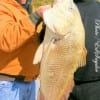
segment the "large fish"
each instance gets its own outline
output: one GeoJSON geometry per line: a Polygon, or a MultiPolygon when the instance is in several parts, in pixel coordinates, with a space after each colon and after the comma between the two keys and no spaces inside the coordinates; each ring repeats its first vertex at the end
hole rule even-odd
{"type": "Polygon", "coordinates": [[[40,74],[40,100],[64,100],[64,98],[63,98],[65,94],[68,94],[73,84],[73,82],[74,72],[80,67],[85,65],[86,63],[86,54],[87,52],[85,46],[85,32],[81,18],[77,7],[74,3],[73,0],[59,0],[59,2],[56,2],[51,9],[47,10],[44,14],[44,21],[46,25],[46,29],[45,36],[43,42],[38,49],[35,57],[33,62],[35,64],[41,61],[40,74]]]}

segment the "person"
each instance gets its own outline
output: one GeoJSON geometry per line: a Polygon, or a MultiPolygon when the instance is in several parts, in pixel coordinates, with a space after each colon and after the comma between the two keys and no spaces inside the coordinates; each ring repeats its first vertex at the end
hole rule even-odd
{"type": "Polygon", "coordinates": [[[86,34],[85,37],[87,52],[87,59],[86,66],[83,67],[78,69],[75,73],[74,79],[75,81],[75,85],[71,93],[70,94],[69,99],[67,100],[99,100],[100,98],[100,11],[99,13],[100,9],[100,2],[96,2],[95,0],[76,0],[78,8],[79,8],[80,14],[81,15],[85,30],[86,34]]]}
{"type": "Polygon", "coordinates": [[[40,36],[37,32],[37,28],[39,24],[42,20],[43,13],[48,9],[51,7],[47,5],[43,6],[38,7],[34,13],[32,10],[31,4],[31,0],[0,0],[0,100],[36,100],[36,92],[35,90],[36,86],[36,82],[35,80],[39,73],[39,64],[35,65],[33,65],[33,61],[35,52],[40,43],[40,36]]]}

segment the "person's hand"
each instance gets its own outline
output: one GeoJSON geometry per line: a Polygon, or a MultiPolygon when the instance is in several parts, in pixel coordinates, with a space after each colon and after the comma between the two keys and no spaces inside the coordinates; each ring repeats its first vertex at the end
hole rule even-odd
{"type": "Polygon", "coordinates": [[[40,6],[39,9],[38,7],[36,11],[40,17],[43,17],[43,13],[47,10],[51,8],[51,6],[49,5],[43,5],[45,6],[40,6]]]}
{"type": "Polygon", "coordinates": [[[39,23],[43,20],[43,16],[44,12],[51,8],[51,6],[49,5],[43,5],[45,6],[40,6],[36,11],[31,13],[29,16],[29,17],[31,20],[35,25],[35,26],[39,25],[39,23]]]}

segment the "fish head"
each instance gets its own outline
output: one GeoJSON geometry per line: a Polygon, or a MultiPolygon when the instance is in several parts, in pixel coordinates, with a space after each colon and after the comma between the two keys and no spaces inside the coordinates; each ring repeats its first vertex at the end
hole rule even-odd
{"type": "Polygon", "coordinates": [[[56,0],[52,8],[48,10],[45,12],[44,13],[43,18],[44,16],[44,21],[47,27],[48,26],[55,34],[64,35],[68,33],[70,33],[70,30],[71,32],[74,26],[75,28],[75,24],[77,26],[76,24],[80,23],[80,15],[78,10],[74,2],[72,1],[74,0],[56,0]]]}

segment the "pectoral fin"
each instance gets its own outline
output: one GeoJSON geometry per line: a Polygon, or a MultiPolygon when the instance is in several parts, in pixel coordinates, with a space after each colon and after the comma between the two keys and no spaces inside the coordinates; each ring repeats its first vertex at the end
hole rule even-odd
{"type": "Polygon", "coordinates": [[[43,43],[41,43],[36,52],[33,60],[33,64],[37,64],[41,61],[42,57],[43,49],[43,43]]]}
{"type": "Polygon", "coordinates": [[[82,52],[80,57],[78,66],[82,67],[86,65],[86,58],[87,52],[86,48],[83,48],[82,52]]]}

